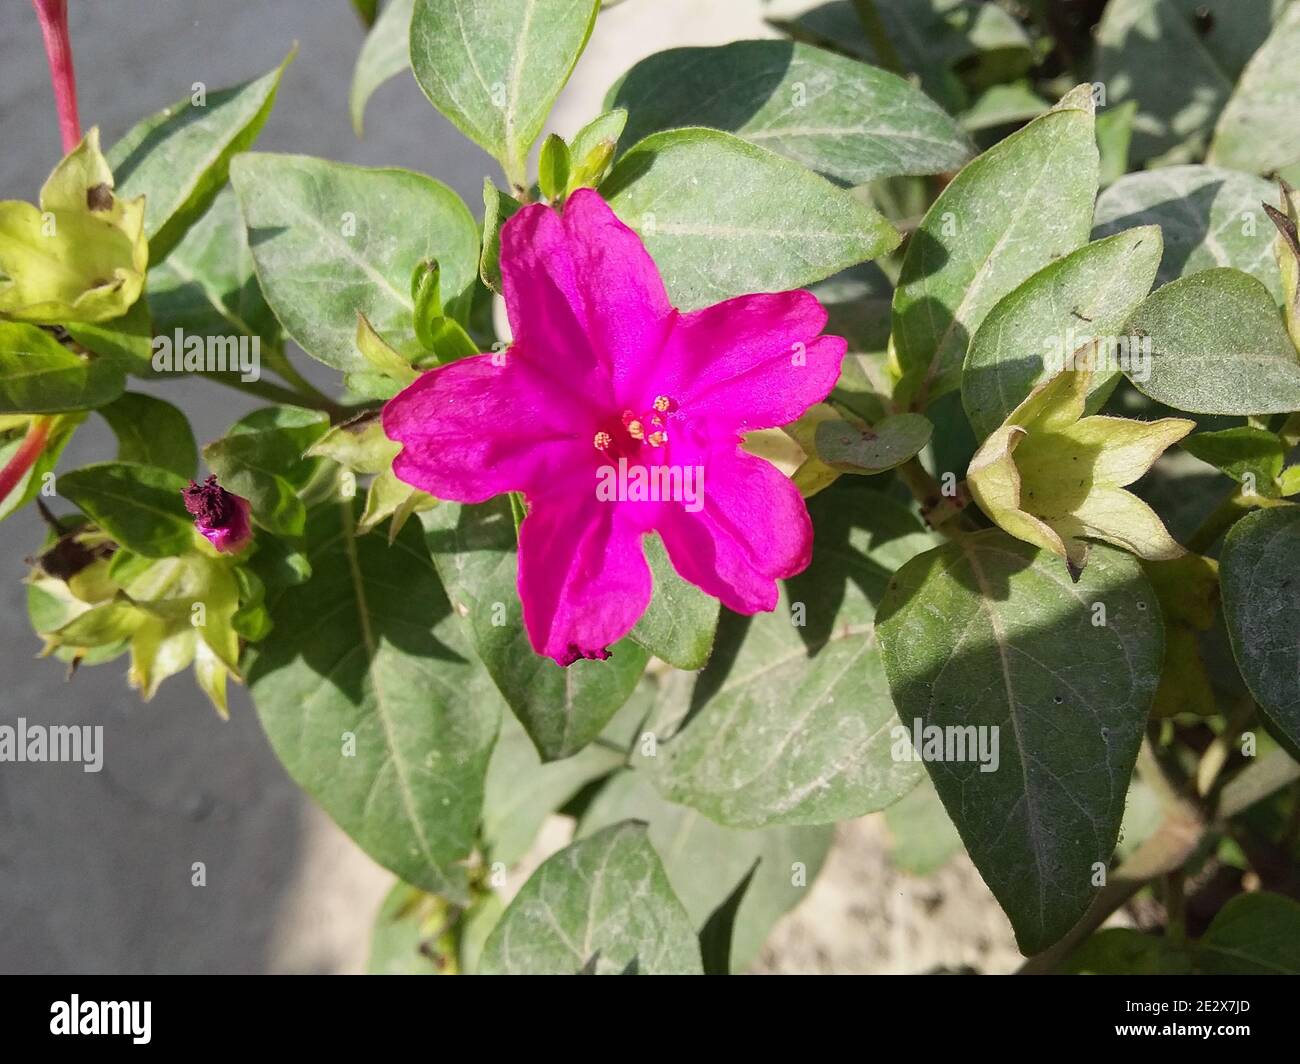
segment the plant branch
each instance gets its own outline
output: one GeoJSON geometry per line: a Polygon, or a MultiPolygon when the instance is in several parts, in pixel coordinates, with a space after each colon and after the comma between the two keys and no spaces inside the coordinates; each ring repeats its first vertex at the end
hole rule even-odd
{"type": "Polygon", "coordinates": [[[1186,546],[1189,551],[1198,554],[1203,554],[1210,549],[1227,530],[1239,519],[1258,504],[1257,497],[1248,497],[1243,495],[1239,489],[1235,489],[1223,499],[1219,505],[1210,513],[1188,539],[1186,546]]]}
{"type": "Polygon", "coordinates": [[[53,422],[52,417],[42,416],[33,419],[19,448],[0,472],[0,501],[4,501],[17,486],[39,458],[47,441],[53,422]]]}
{"type": "Polygon", "coordinates": [[[57,109],[64,154],[70,153],[82,139],[78,110],[75,75],[67,17],[67,0],[32,0],[41,26],[57,109]]]}
{"type": "Polygon", "coordinates": [[[229,374],[202,374],[205,378],[242,392],[253,395],[274,403],[290,405],[323,411],[330,415],[331,421],[342,421],[354,415],[359,410],[334,401],[312,388],[313,395],[267,381],[244,381],[229,374]]]}
{"type": "Polygon", "coordinates": [[[894,470],[900,479],[909,488],[920,507],[922,517],[931,528],[950,538],[976,529],[973,522],[963,513],[968,503],[963,487],[958,486],[956,495],[946,495],[940,484],[923,466],[916,456],[894,470]]]}

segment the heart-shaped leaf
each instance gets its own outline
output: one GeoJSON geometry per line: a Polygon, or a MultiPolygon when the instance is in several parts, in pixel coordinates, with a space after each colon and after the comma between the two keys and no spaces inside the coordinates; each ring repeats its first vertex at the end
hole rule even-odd
{"type": "Polygon", "coordinates": [[[288,334],[312,357],[343,371],[361,371],[368,366],[354,346],[359,312],[402,354],[413,358],[424,352],[415,334],[410,281],[416,265],[427,258],[439,261],[444,302],[450,302],[472,283],[478,264],[478,227],[465,205],[448,187],[428,177],[399,169],[368,169],[301,156],[249,153],[237,157],[230,172],[248,231],[248,240],[264,294],[288,334]]]}
{"type": "Polygon", "coordinates": [[[1300,578],[1296,573],[1296,560],[1300,555],[1300,506],[1279,506],[1255,512],[1235,524],[1226,538],[1221,559],[1221,580],[1224,614],[1237,663],[1257,704],[1289,740],[1300,748],[1300,578]]]}
{"type": "Polygon", "coordinates": [[[1218,167],[1187,165],[1127,174],[1101,193],[1096,206],[1094,238],[1108,237],[1139,226],[1159,225],[1165,249],[1154,285],[1158,288],[1176,279],[1216,267],[1235,267],[1263,282],[1281,303],[1282,291],[1272,249],[1276,231],[1267,219],[1262,204],[1276,202],[1277,188],[1262,178],[1218,167]]]}
{"type": "Polygon", "coordinates": [[[627,820],[577,842],[548,859],[525,884],[505,912],[486,943],[480,965],[480,974],[702,974],[700,951],[693,924],[674,893],[659,858],[648,839],[646,825],[627,820]]]}
{"type": "Polygon", "coordinates": [[[815,445],[818,458],[840,472],[874,475],[896,467],[918,454],[929,442],[934,427],[924,415],[905,413],[886,417],[869,428],[861,428],[845,420],[824,420],[815,429],[815,445]]]}
{"type": "Polygon", "coordinates": [[[665,129],[700,126],[729,131],[847,184],[858,185],[883,177],[956,171],[973,156],[973,148],[954,120],[911,83],[892,73],[809,45],[772,40],[754,40],[707,48],[680,48],[658,53],[636,64],[608,94],[606,106],[627,108],[627,140],[631,143],[665,129]]]}
{"type": "Polygon", "coordinates": [[[190,96],[139,122],[108,150],[107,158],[117,183],[117,194],[126,198],[145,195],[145,225],[151,265],[161,263],[189,229],[204,214],[226,182],[232,158],[252,145],[270,114],[283,73],[296,54],[296,47],[277,68],[261,77],[232,88],[190,96]]]}
{"type": "Polygon", "coordinates": [[[1010,919],[1023,952],[1037,953],[1063,936],[1083,914],[1103,879],[1118,837],[1129,781],[1158,682],[1165,647],[1159,605],[1135,558],[1110,547],[1095,545],[1078,583],[1072,583],[1061,560],[993,529],[970,535],[916,557],[897,573],[881,606],[878,628],[890,692],[906,727],[905,747],[925,765],[973,860],[1010,919]]]}
{"type": "Polygon", "coordinates": [[[1300,410],[1300,356],[1291,342],[1274,299],[1262,283],[1239,270],[1220,267],[1177,280],[1153,292],[1131,316],[1127,330],[1151,343],[1149,377],[1129,373],[1134,385],[1146,395],[1177,409],[1196,413],[1250,415],[1300,410]]]}
{"type": "Polygon", "coordinates": [[[889,699],[873,624],[875,606],[895,568],[933,542],[906,508],[854,479],[841,479],[808,502],[815,529],[813,563],[803,574],[787,582],[775,612],[746,618],[724,613],[712,659],[678,703],[689,715],[684,725],[665,713],[651,719],[646,728],[658,737],[653,749],[638,745],[632,764],[650,772],[657,788],[669,800],[691,806],[723,825],[751,828],[777,824],[824,824],[885,808],[916,784],[921,767],[891,757],[892,729],[899,723],[889,699]]]}
{"type": "Polygon", "coordinates": [[[1159,227],[1145,226],[1085,245],[1030,277],[996,304],[976,331],[965,360],[962,375],[962,403],[979,440],[991,434],[1036,387],[1074,359],[1089,356],[1095,369],[1088,407],[1091,412],[1100,407],[1117,382],[1120,362],[1133,360],[1136,345],[1120,334],[1127,320],[1149,291],[1163,252],[1159,227]],[[1091,349],[1092,340],[1100,341],[1095,354],[1091,349]]]}
{"type": "Polygon", "coordinates": [[[488,762],[500,720],[501,702],[462,634],[415,527],[407,526],[390,547],[378,536],[356,537],[353,503],[317,508],[307,523],[307,551],[315,577],[268,599],[276,637],[259,645],[249,672],[250,689],[264,729],[286,770],[370,856],[409,883],[462,903],[468,899],[464,862],[474,848],[488,762]]]}
{"type": "Polygon", "coordinates": [[[884,254],[898,244],[899,236],[874,209],[790,160],[724,132],[696,128],[660,132],[644,139],[624,154],[600,188],[622,220],[641,235],[662,273],[671,298],[683,309],[692,309],[752,291],[777,291],[804,287],[850,266],[884,254]]]}
{"type": "Polygon", "coordinates": [[[893,347],[904,374],[903,393],[920,405],[960,385],[960,370],[972,335],[997,302],[1038,270],[1085,243],[1091,227],[1099,170],[1090,85],[1072,90],[1053,110],[1039,117],[968,164],[941,193],[910,238],[893,301],[893,347]]]}
{"type": "Polygon", "coordinates": [[[572,71],[592,31],[600,5],[596,0],[416,0],[410,31],[410,59],[416,78],[428,98],[460,131],[499,160],[512,184],[526,186],[525,167],[528,152],[540,133],[553,104],[572,71]]]}
{"type": "Polygon", "coordinates": [[[109,403],[121,394],[125,383],[123,372],[115,362],[105,358],[80,356],[58,342],[51,333],[30,324],[0,321],[0,414],[65,412],[93,408],[109,403]]]}

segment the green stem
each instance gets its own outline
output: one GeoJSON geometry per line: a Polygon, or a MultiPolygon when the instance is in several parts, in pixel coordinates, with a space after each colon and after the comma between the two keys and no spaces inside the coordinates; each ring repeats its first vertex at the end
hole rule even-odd
{"type": "Polygon", "coordinates": [[[281,348],[271,357],[267,360],[272,370],[296,390],[303,395],[322,403],[334,403],[332,399],[317,388],[299,372],[281,348]]]}
{"type": "Polygon", "coordinates": [[[888,34],[873,0],[853,0],[854,6],[866,37],[879,64],[886,69],[900,75],[905,75],[906,71],[899,55],[889,38],[888,34]]]}
{"type": "Polygon", "coordinates": [[[976,526],[964,513],[967,503],[963,489],[958,485],[956,496],[945,495],[938,481],[926,470],[916,456],[894,470],[900,479],[908,487],[919,505],[923,518],[931,528],[950,538],[977,530],[976,526]]]}
{"type": "Polygon", "coordinates": [[[1184,869],[1180,868],[1168,873],[1164,880],[1164,897],[1166,912],[1166,937],[1173,946],[1182,946],[1186,940],[1186,909],[1185,876],[1184,869]]]}
{"type": "Polygon", "coordinates": [[[1189,538],[1186,544],[1188,550],[1194,553],[1205,554],[1234,523],[1257,505],[1253,497],[1243,496],[1240,489],[1236,489],[1223,499],[1189,538]]]}
{"type": "Polygon", "coordinates": [[[324,411],[330,415],[332,421],[342,421],[357,411],[338,403],[318,393],[314,396],[267,381],[244,381],[235,375],[215,374],[203,374],[208,379],[245,393],[253,395],[271,402],[324,411]]]}
{"type": "Polygon", "coordinates": [[[1255,703],[1251,695],[1244,695],[1236,704],[1228,716],[1223,730],[1207,747],[1199,762],[1196,775],[1197,793],[1204,799],[1208,799],[1230,756],[1232,747],[1241,733],[1250,722],[1256,711],[1255,703]]]}

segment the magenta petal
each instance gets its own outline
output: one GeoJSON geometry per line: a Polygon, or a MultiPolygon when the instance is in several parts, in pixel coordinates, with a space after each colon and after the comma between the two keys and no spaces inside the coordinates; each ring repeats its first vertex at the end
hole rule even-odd
{"type": "Polygon", "coordinates": [[[588,335],[596,349],[610,358],[615,391],[625,395],[653,370],[676,316],[658,270],[638,235],[621,221],[596,191],[582,188],[569,197],[564,209],[563,222],[584,304],[588,335]]]}
{"type": "Polygon", "coordinates": [[[394,473],[402,480],[439,498],[461,502],[481,502],[505,492],[541,490],[592,465],[593,416],[579,397],[568,394],[529,363],[509,355],[502,359],[484,355],[463,359],[425,373],[386,404],[381,418],[386,435],[404,446],[393,462],[394,473]]]}
{"type": "Polygon", "coordinates": [[[580,658],[605,656],[606,649],[628,633],[648,606],[652,591],[652,576],[642,550],[641,533],[626,517],[620,505],[597,502],[589,485],[587,490],[534,502],[520,529],[518,582],[525,624],[534,649],[565,666],[580,658]]]}
{"type": "Polygon", "coordinates": [[[746,614],[775,609],[778,599],[776,580],[791,577],[806,568],[811,559],[813,532],[805,504],[795,484],[767,462],[733,448],[719,447],[707,458],[702,509],[692,514],[684,506],[665,507],[657,526],[676,572],[734,611],[746,614]]]}
{"type": "Polygon", "coordinates": [[[820,336],[828,316],[816,298],[806,291],[742,296],[680,317],[655,377],[664,393],[674,396],[685,409],[703,414],[717,425],[745,431],[789,424],[830,393],[837,381],[847,344],[841,337],[820,336]]]}
{"type": "Polygon", "coordinates": [[[605,399],[611,394],[611,365],[608,353],[594,344],[589,333],[581,280],[570,244],[570,236],[558,214],[549,207],[537,204],[523,207],[504,225],[501,235],[501,263],[504,297],[514,343],[510,354],[526,360],[567,387],[605,399]]]}

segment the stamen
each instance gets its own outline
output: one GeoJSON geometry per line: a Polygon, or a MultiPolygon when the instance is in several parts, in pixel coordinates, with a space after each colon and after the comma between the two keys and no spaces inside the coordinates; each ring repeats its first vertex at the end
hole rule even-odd
{"type": "Polygon", "coordinates": [[[656,430],[646,438],[646,442],[651,446],[657,448],[663,446],[667,439],[666,431],[656,430]]]}
{"type": "Polygon", "coordinates": [[[644,431],[641,422],[635,418],[626,422],[625,427],[628,433],[633,439],[642,440],[644,436],[644,431]]]}
{"type": "Polygon", "coordinates": [[[595,434],[593,442],[595,448],[602,451],[608,449],[612,444],[613,440],[609,433],[604,431],[600,431],[595,434]]]}
{"type": "Polygon", "coordinates": [[[655,410],[661,413],[669,413],[675,411],[677,407],[676,402],[670,397],[664,395],[660,395],[655,398],[653,405],[655,410]]]}

